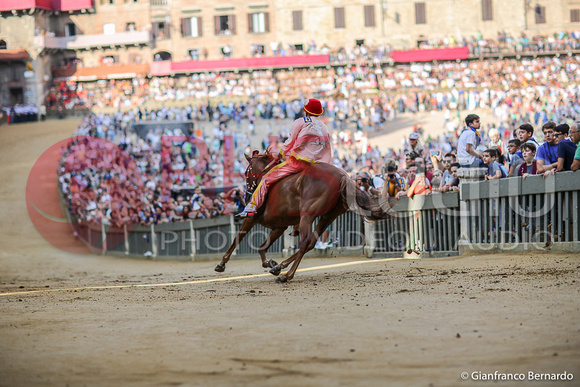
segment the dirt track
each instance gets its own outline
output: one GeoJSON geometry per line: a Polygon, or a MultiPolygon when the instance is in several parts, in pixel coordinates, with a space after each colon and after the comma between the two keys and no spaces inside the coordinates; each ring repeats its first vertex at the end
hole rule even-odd
{"type": "MultiPolygon", "coordinates": [[[[294,281],[283,285],[274,283],[270,275],[220,282],[194,282],[229,277],[264,273],[257,261],[232,261],[223,275],[212,272],[216,262],[156,262],[64,253],[47,244],[35,230],[26,212],[25,189],[27,176],[36,158],[50,145],[70,134],[76,121],[0,127],[0,213],[2,217],[0,245],[0,386],[67,385],[234,385],[367,386],[402,385],[487,385],[480,381],[462,381],[461,372],[546,373],[573,373],[573,382],[533,382],[534,385],[580,385],[580,256],[545,252],[423,260],[310,259],[303,262],[301,268],[321,268],[298,273],[294,281]],[[99,286],[111,288],[53,291],[58,289],[99,286]],[[319,267],[357,261],[353,266],[319,267]],[[6,295],[1,293],[36,291],[42,292],[6,295]],[[118,286],[168,284],[162,286],[118,287],[118,286]]],[[[528,385],[532,382],[511,382],[500,385],[528,385]]]]}

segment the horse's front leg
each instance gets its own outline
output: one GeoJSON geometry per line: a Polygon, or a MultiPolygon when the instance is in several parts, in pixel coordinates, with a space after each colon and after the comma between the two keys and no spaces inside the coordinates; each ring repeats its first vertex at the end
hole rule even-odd
{"type": "Polygon", "coordinates": [[[232,244],[223,257],[220,263],[216,266],[214,270],[218,272],[224,272],[226,265],[235,249],[241,242],[246,235],[258,222],[258,216],[253,217],[245,218],[239,231],[236,237],[233,241],[232,244]]]}
{"type": "Polygon", "coordinates": [[[262,244],[259,248],[258,252],[261,258],[263,268],[273,268],[279,264],[273,260],[267,261],[266,257],[266,253],[269,247],[283,234],[287,227],[277,228],[273,229],[267,238],[262,244]]]}

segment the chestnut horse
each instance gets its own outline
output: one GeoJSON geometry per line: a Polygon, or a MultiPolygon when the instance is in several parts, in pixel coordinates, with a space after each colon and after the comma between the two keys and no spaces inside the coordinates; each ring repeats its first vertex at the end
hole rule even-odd
{"type": "MultiPolygon", "coordinates": [[[[318,238],[335,219],[352,207],[368,220],[378,220],[390,217],[388,208],[372,203],[368,194],[359,189],[344,171],[330,164],[324,163],[317,163],[307,166],[302,172],[285,177],[271,186],[265,202],[253,217],[245,218],[238,234],[232,244],[215,270],[222,273],[236,247],[250,230],[258,223],[273,230],[258,250],[264,268],[271,267],[270,273],[279,276],[276,282],[285,282],[293,278],[304,254],[313,249],[318,238]],[[298,251],[280,264],[266,260],[266,251],[284,232],[288,227],[299,225],[301,240],[298,251]],[[279,273],[294,261],[290,270],[284,276],[279,273]],[[317,217],[320,217],[315,229],[311,233],[313,223],[317,217]]],[[[245,155],[249,163],[246,173],[247,190],[246,197],[248,201],[262,177],[280,161],[273,158],[268,151],[263,154],[254,151],[252,157],[245,155]]]]}

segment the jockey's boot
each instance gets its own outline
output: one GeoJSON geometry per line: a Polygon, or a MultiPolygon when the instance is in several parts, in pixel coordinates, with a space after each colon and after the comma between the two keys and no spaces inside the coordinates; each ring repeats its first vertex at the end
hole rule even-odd
{"type": "Polygon", "coordinates": [[[249,203],[244,209],[244,210],[236,215],[234,216],[237,218],[242,218],[251,217],[255,216],[257,210],[255,206],[251,203],[249,203]]]}

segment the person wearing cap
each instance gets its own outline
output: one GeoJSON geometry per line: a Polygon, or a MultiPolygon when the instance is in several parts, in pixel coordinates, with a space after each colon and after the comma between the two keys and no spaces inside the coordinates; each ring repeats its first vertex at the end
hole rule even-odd
{"type": "Polygon", "coordinates": [[[426,157],[425,151],[423,147],[419,144],[419,134],[416,132],[412,132],[409,136],[409,141],[410,147],[408,150],[409,152],[413,152],[413,151],[417,153],[422,157],[426,157]]]}
{"type": "Polygon", "coordinates": [[[289,137],[280,150],[278,157],[284,161],[263,176],[250,201],[242,212],[235,216],[241,218],[252,217],[263,203],[270,186],[288,175],[301,172],[312,164],[319,162],[330,163],[332,155],[331,146],[331,139],[328,128],[318,117],[323,114],[323,109],[320,101],[316,99],[310,99],[303,107],[306,116],[296,119],[292,125],[289,137]]]}

